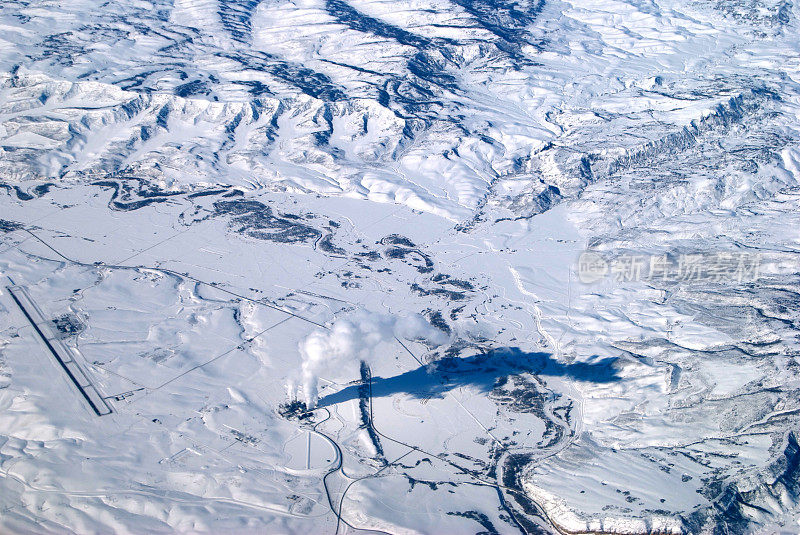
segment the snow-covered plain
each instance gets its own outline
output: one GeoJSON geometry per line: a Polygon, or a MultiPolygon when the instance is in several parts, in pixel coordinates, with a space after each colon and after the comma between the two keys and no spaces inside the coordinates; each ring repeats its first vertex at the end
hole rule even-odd
{"type": "Polygon", "coordinates": [[[24,1],[0,3],[0,531],[11,533],[792,533],[800,530],[800,266],[800,7],[789,1],[349,0],[24,1]],[[587,250],[609,262],[666,258],[757,258],[759,277],[647,278],[611,274],[591,284],[581,283],[580,257],[587,250]],[[287,409],[295,394],[316,407],[310,414],[287,409]],[[99,417],[92,402],[112,410],[99,417]]]}

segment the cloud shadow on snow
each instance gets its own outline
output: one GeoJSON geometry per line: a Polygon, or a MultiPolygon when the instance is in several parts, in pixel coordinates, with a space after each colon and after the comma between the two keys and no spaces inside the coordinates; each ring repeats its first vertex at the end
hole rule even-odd
{"type": "MultiPolygon", "coordinates": [[[[492,391],[498,379],[526,372],[542,376],[563,377],[575,380],[599,383],[607,383],[621,380],[614,363],[619,359],[610,357],[590,363],[581,362],[569,364],[558,362],[548,353],[528,353],[515,348],[499,348],[488,353],[464,358],[452,357],[444,358],[393,377],[372,377],[372,397],[384,397],[404,393],[420,398],[442,397],[451,390],[462,387],[476,387],[483,392],[492,391]]],[[[359,398],[359,385],[355,384],[320,398],[317,407],[325,407],[359,398]]]]}

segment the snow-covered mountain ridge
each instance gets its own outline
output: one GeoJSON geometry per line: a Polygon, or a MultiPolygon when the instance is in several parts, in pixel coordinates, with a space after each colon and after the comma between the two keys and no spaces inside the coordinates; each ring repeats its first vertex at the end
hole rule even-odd
{"type": "Polygon", "coordinates": [[[800,400],[800,6],[788,1],[371,0],[123,0],[111,3],[8,0],[0,5],[0,529],[12,533],[476,533],[791,533],[800,529],[800,400]],[[581,280],[583,252],[609,270],[591,284],[581,280]],[[679,269],[669,277],[653,275],[663,266],[679,269]]]}

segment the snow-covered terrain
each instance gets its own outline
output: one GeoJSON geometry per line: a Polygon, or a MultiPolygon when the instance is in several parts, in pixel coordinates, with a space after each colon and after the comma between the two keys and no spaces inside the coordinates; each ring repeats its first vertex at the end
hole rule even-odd
{"type": "Polygon", "coordinates": [[[471,0],[121,0],[117,2],[8,0],[0,3],[0,533],[797,533],[800,521],[800,6],[788,0],[673,1],[471,0]]]}

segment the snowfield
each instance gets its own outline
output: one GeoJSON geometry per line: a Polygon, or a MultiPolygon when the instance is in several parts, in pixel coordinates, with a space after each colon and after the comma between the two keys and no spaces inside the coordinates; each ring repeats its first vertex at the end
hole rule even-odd
{"type": "Polygon", "coordinates": [[[123,0],[111,3],[6,1],[0,7],[0,530],[4,533],[442,533],[697,534],[798,532],[800,516],[800,7],[789,1],[349,0],[123,0]]]}

